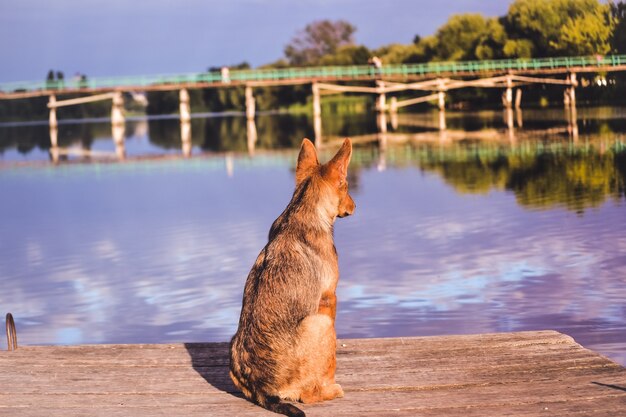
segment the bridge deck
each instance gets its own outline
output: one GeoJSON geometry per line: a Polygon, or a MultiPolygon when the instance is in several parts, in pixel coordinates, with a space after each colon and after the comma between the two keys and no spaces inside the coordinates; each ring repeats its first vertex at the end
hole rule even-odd
{"type": "Polygon", "coordinates": [[[47,96],[53,94],[89,93],[106,92],[115,90],[128,91],[150,91],[203,88],[227,87],[239,85],[270,86],[311,83],[315,81],[338,82],[361,81],[373,81],[380,78],[391,81],[412,81],[442,77],[482,77],[503,74],[531,75],[536,74],[564,74],[568,73],[626,71],[626,55],[610,55],[606,56],[557,57],[551,58],[487,60],[480,61],[436,62],[385,65],[379,70],[366,65],[357,65],[318,67],[301,67],[266,69],[231,70],[228,80],[223,79],[220,71],[185,74],[147,75],[120,77],[91,77],[85,80],[71,79],[60,81],[48,80],[0,83],[0,99],[8,99],[47,96]]]}
{"type": "MultiPolygon", "coordinates": [[[[342,384],[346,394],[345,398],[321,404],[299,406],[310,416],[516,416],[571,415],[618,416],[626,410],[626,369],[579,345],[566,335],[551,331],[483,335],[381,339],[351,339],[338,341],[338,382],[342,384]]],[[[206,416],[270,416],[275,415],[249,403],[236,392],[227,375],[227,343],[210,344],[136,345],[106,345],[59,347],[20,347],[17,351],[0,353],[0,416],[152,416],[163,415],[206,416]]]]}

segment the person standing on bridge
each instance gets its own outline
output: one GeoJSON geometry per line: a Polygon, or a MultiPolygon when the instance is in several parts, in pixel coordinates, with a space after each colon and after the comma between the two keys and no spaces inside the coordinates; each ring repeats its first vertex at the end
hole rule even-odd
{"type": "Polygon", "coordinates": [[[370,58],[369,62],[373,67],[375,71],[375,74],[376,78],[380,78],[382,75],[382,60],[377,56],[373,56],[375,57],[370,58]]]}
{"type": "Polygon", "coordinates": [[[229,69],[227,66],[223,66],[221,69],[221,75],[222,83],[227,84],[231,83],[230,82],[230,78],[229,69]]]}

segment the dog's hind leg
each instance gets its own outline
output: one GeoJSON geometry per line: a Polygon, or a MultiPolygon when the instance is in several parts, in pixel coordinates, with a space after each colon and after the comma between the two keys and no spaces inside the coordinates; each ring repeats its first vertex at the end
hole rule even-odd
{"type": "Polygon", "coordinates": [[[328,400],[343,396],[343,392],[340,386],[334,382],[335,364],[336,339],[333,319],[328,314],[314,314],[307,317],[300,323],[298,343],[296,347],[300,371],[300,378],[297,384],[293,384],[280,391],[290,393],[291,398],[307,403],[328,400]]]}

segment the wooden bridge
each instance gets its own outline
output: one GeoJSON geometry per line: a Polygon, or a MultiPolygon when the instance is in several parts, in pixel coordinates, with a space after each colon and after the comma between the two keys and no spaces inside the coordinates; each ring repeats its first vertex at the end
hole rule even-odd
{"type": "Polygon", "coordinates": [[[363,81],[381,79],[400,82],[422,80],[431,78],[470,77],[484,78],[495,75],[511,74],[522,75],[551,75],[572,73],[626,71],[626,55],[611,55],[609,56],[595,56],[471,61],[451,62],[434,62],[414,64],[385,65],[378,69],[371,66],[342,66],[241,70],[230,70],[227,76],[219,71],[197,73],[122,77],[100,77],[83,80],[49,80],[0,83],[0,99],[21,98],[68,93],[97,93],[113,91],[144,91],[177,90],[184,88],[200,88],[234,86],[238,85],[263,86],[298,84],[309,84],[315,82],[340,82],[363,81]]]}
{"type": "MultiPolygon", "coordinates": [[[[305,84],[312,84],[315,141],[320,143],[322,138],[321,115],[321,96],[331,94],[352,93],[373,94],[377,96],[376,107],[379,114],[389,111],[393,116],[400,108],[426,102],[436,102],[439,109],[439,130],[446,130],[445,107],[445,95],[448,91],[464,88],[494,88],[503,90],[502,102],[505,109],[520,108],[522,98],[522,87],[529,84],[549,84],[564,88],[564,104],[571,109],[572,133],[577,137],[575,89],[578,85],[577,74],[620,71],[626,71],[626,55],[452,62],[436,62],[417,64],[388,65],[377,68],[370,66],[300,67],[292,68],[220,71],[188,74],[83,79],[62,81],[57,80],[8,83],[0,83],[0,99],[17,99],[49,95],[48,107],[52,158],[58,160],[57,127],[57,108],[102,100],[112,100],[111,120],[113,137],[124,139],[124,92],[133,93],[149,91],[179,90],[181,131],[184,138],[189,136],[191,112],[188,90],[204,88],[230,88],[234,86],[245,86],[245,111],[252,140],[257,136],[253,121],[256,113],[253,88],[305,84]],[[418,96],[400,101],[394,96],[388,102],[386,96],[403,91],[422,92],[418,96]],[[85,96],[57,101],[57,95],[83,95],[85,96]]],[[[509,129],[514,128],[513,115],[510,111],[506,121],[509,129]]]]}

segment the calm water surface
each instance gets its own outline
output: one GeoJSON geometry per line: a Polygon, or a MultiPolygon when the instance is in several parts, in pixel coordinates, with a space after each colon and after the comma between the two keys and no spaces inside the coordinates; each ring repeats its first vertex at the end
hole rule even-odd
{"type": "MultiPolygon", "coordinates": [[[[579,136],[576,141],[564,131],[563,111],[525,111],[523,125],[512,139],[504,129],[501,112],[449,113],[448,128],[469,131],[467,140],[420,136],[435,123],[433,114],[412,115],[391,132],[385,146],[374,143],[356,145],[351,169],[351,191],[358,207],[353,217],[337,220],[335,232],[341,271],[337,328],[340,337],[409,336],[554,329],[565,332],[583,344],[626,365],[626,112],[620,108],[579,109],[579,136]],[[471,134],[484,129],[498,130],[499,140],[473,140],[471,134]],[[525,137],[524,132],[547,130],[534,138],[525,137]]],[[[225,341],[235,332],[244,281],[256,256],[266,242],[268,229],[292,196],[297,148],[302,136],[313,136],[312,124],[305,116],[269,115],[257,118],[258,141],[254,155],[248,154],[246,122],[240,117],[194,119],[192,125],[193,158],[141,159],[134,156],[180,154],[181,141],[178,120],[129,121],[125,135],[127,162],[49,164],[47,126],[0,126],[0,313],[13,312],[21,344],[51,344],[225,341]]],[[[58,142],[69,148],[114,152],[109,122],[60,125],[58,142]]],[[[324,119],[324,133],[330,136],[374,134],[378,128],[372,114],[324,119]]],[[[332,145],[322,152],[322,160],[333,155],[332,145]]]]}

